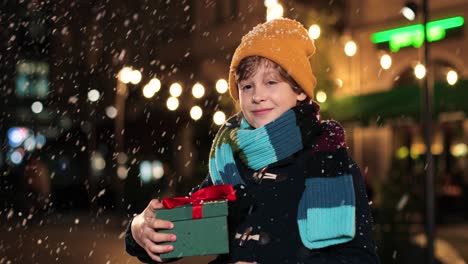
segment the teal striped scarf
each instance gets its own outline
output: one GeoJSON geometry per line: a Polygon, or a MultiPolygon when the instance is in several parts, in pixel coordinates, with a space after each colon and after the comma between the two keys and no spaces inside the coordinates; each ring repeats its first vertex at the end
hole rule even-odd
{"type": "Polygon", "coordinates": [[[300,130],[296,124],[295,114],[293,110],[289,110],[276,120],[254,130],[243,117],[239,121],[240,115],[231,118],[220,130],[214,140],[210,154],[209,167],[210,174],[215,184],[223,182],[234,185],[242,182],[234,160],[234,155],[238,155],[241,160],[250,168],[256,171],[268,165],[290,156],[303,148],[300,130]]]}
{"type": "MultiPolygon", "coordinates": [[[[306,146],[313,148],[318,135],[322,132],[321,123],[318,119],[318,105],[301,105],[288,110],[278,118],[262,127],[256,129],[250,126],[241,113],[229,119],[218,132],[213,142],[209,158],[209,172],[213,184],[230,184],[235,185],[244,183],[236,166],[235,157],[237,157],[252,170],[257,171],[271,164],[286,158],[301,150],[306,146]]],[[[355,236],[355,201],[352,175],[345,169],[335,173],[331,176],[323,176],[323,168],[320,173],[320,165],[311,170],[315,173],[306,179],[305,189],[298,207],[298,225],[303,244],[310,249],[324,247],[349,241],[355,236]]],[[[324,164],[330,158],[323,155],[323,159],[316,164],[324,164]]],[[[346,156],[346,151],[340,151],[346,156]]],[[[321,156],[319,151],[316,156],[321,156]]]]}

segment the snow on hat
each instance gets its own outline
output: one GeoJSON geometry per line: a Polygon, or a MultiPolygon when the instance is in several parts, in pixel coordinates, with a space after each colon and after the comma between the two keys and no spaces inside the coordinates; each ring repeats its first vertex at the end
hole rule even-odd
{"type": "Polygon", "coordinates": [[[238,99],[238,91],[235,78],[236,70],[240,62],[245,58],[251,56],[260,56],[268,59],[278,64],[295,80],[309,97],[313,98],[313,91],[316,85],[316,80],[311,67],[309,59],[315,52],[315,47],[314,43],[310,38],[307,31],[300,22],[291,19],[283,18],[279,18],[260,24],[255,27],[243,37],[233,56],[230,67],[229,78],[229,88],[231,96],[237,101],[238,99]]]}

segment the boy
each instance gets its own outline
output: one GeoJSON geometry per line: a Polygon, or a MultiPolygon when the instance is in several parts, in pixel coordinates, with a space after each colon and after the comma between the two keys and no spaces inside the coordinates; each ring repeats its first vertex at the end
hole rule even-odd
{"type": "MultiPolygon", "coordinates": [[[[230,93],[242,111],[228,120],[215,137],[210,154],[208,177],[198,188],[216,184],[232,184],[236,190],[238,199],[229,206],[230,253],[217,258],[214,263],[379,263],[371,233],[371,217],[362,177],[356,165],[347,155],[343,129],[335,121],[319,121],[319,106],[311,100],[316,82],[308,59],[316,50],[305,29],[299,22],[288,19],[276,19],[257,26],[242,38],[241,43],[234,53],[230,68],[229,85],[230,93]]],[[[176,237],[172,234],[163,234],[154,230],[172,228],[172,223],[154,217],[154,211],[163,207],[159,201],[153,199],[147,208],[130,223],[126,239],[127,251],[143,260],[161,262],[160,254],[173,250],[171,245],[159,245],[160,242],[175,241],[176,237]]]]}

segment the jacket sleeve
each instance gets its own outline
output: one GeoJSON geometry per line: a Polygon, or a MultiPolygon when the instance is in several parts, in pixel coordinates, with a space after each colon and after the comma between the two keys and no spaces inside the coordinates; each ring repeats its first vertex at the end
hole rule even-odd
{"type": "MultiPolygon", "coordinates": [[[[146,252],[135,240],[131,232],[131,224],[133,220],[133,218],[132,218],[127,226],[125,237],[125,248],[128,254],[132,256],[137,257],[141,262],[146,263],[156,263],[156,262],[152,260],[146,252]]],[[[190,193],[194,193],[193,192],[205,187],[212,185],[211,180],[209,176],[207,176],[200,184],[192,189],[190,193]]],[[[165,261],[165,262],[169,262],[179,259],[177,258],[165,261]]]]}
{"type": "Polygon", "coordinates": [[[372,236],[372,231],[373,221],[364,183],[363,178],[358,167],[354,161],[350,160],[350,170],[352,174],[356,201],[355,237],[349,242],[311,251],[307,263],[328,263],[332,264],[336,263],[363,264],[368,264],[381,263],[376,252],[376,246],[372,236]]]}

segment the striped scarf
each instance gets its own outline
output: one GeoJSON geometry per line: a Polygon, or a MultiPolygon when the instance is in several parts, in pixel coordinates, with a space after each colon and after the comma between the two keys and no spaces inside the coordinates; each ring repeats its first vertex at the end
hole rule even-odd
{"type": "Polygon", "coordinates": [[[324,126],[335,126],[333,122],[319,122],[318,117],[319,105],[311,104],[293,107],[278,118],[262,127],[256,129],[250,126],[240,113],[228,120],[218,132],[212,144],[209,159],[209,172],[213,184],[228,184],[235,185],[244,183],[235,163],[235,157],[237,157],[252,170],[257,171],[271,164],[286,158],[307,147],[317,152],[311,162],[312,169],[306,169],[311,175],[307,175],[304,192],[298,206],[298,212],[297,221],[303,244],[310,249],[320,248],[349,241],[355,236],[355,200],[352,176],[349,172],[348,160],[343,139],[331,147],[326,145],[334,142],[337,134],[333,129],[324,132],[324,126]],[[330,154],[336,152],[336,157],[332,162],[330,154]]]}
{"type": "Polygon", "coordinates": [[[214,184],[223,183],[235,185],[243,182],[237,169],[234,157],[237,156],[251,169],[257,171],[264,167],[288,157],[303,149],[304,146],[312,144],[309,141],[319,133],[320,129],[318,119],[318,104],[297,106],[287,111],[278,118],[262,127],[255,129],[249,125],[247,121],[242,117],[241,113],[229,119],[219,131],[214,140],[211,149],[209,159],[209,172],[214,184]]]}

